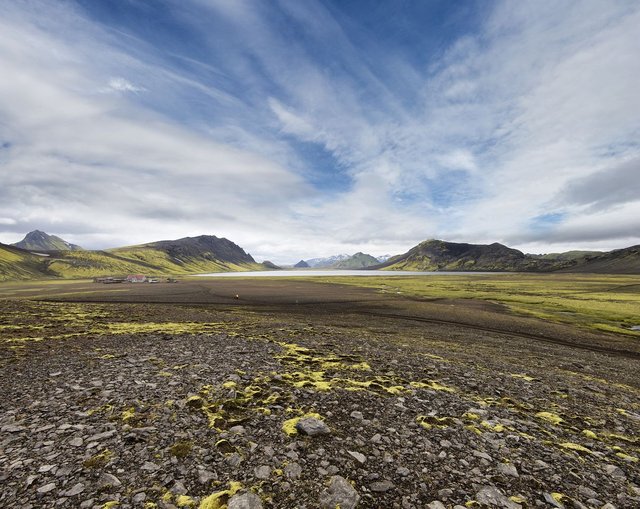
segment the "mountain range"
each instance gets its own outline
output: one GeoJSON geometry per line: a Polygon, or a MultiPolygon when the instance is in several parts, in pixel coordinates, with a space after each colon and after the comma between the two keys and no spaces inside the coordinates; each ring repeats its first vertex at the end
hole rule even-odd
{"type": "Polygon", "coordinates": [[[358,269],[371,267],[387,260],[390,256],[386,256],[377,258],[365,253],[359,252],[352,255],[342,254],[321,258],[314,258],[306,260],[302,260],[293,267],[297,268],[333,269],[358,269]]]}
{"type": "MultiPolygon", "coordinates": [[[[280,268],[270,262],[258,263],[238,245],[227,239],[206,235],[96,251],[84,250],[57,237],[38,231],[28,233],[24,240],[13,245],[0,244],[0,280],[51,278],[80,278],[137,273],[149,275],[181,275],[212,272],[263,270],[275,270],[280,268]]],[[[527,254],[498,243],[486,245],[448,242],[434,239],[422,242],[403,254],[391,257],[382,263],[371,255],[360,253],[320,259],[301,260],[296,266],[318,268],[355,269],[436,271],[556,272],[640,274],[640,245],[608,252],[578,251],[540,255],[527,254]],[[331,266],[323,265],[332,259],[331,266]]]]}
{"type": "Polygon", "coordinates": [[[449,271],[548,272],[562,271],[567,272],[586,272],[632,274],[640,273],[640,245],[608,252],[575,251],[564,253],[541,255],[526,254],[498,243],[486,245],[447,242],[433,239],[422,242],[404,254],[392,257],[383,263],[369,268],[380,270],[449,271]]]}

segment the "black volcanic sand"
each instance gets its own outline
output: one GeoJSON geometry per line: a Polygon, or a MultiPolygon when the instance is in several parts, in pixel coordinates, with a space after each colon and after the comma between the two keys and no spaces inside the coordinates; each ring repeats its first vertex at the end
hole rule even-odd
{"type": "Polygon", "coordinates": [[[152,285],[38,284],[0,287],[0,425],[0,507],[200,507],[225,507],[228,496],[224,493],[214,502],[210,495],[240,486],[259,495],[265,508],[321,507],[320,498],[332,476],[340,476],[352,482],[363,508],[541,507],[640,508],[640,384],[637,340],[585,331],[514,316],[498,305],[471,301],[427,301],[337,285],[283,280],[215,280],[152,285]],[[331,433],[311,438],[295,432],[295,419],[308,413],[324,421],[331,433]]]}

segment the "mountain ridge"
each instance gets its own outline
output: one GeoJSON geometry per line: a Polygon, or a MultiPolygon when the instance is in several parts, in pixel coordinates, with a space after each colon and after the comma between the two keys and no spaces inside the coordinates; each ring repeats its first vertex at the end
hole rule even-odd
{"type": "Polygon", "coordinates": [[[640,246],[633,246],[604,253],[570,251],[572,252],[543,255],[535,255],[527,254],[499,243],[483,244],[454,243],[435,239],[429,239],[418,244],[405,253],[392,257],[385,262],[369,268],[376,270],[456,271],[463,272],[584,272],[595,272],[629,274],[640,273],[640,246]]]}
{"type": "Polygon", "coordinates": [[[195,237],[186,237],[181,239],[160,241],[139,245],[101,250],[79,250],[51,251],[46,254],[38,255],[31,251],[0,243],[0,280],[48,278],[85,278],[109,275],[120,275],[134,273],[142,273],[150,275],[184,275],[200,273],[260,270],[273,270],[273,264],[259,264],[239,246],[228,239],[207,235],[195,237]]]}
{"type": "MultiPolygon", "coordinates": [[[[280,268],[271,263],[257,263],[249,253],[228,239],[209,235],[202,235],[172,240],[165,240],[104,250],[32,250],[0,243],[0,280],[11,280],[49,278],[84,278],[108,275],[119,275],[132,273],[185,275],[198,273],[261,270],[273,270],[280,268]]],[[[405,253],[391,257],[382,264],[370,255],[359,253],[337,263],[331,268],[344,269],[364,268],[383,271],[406,270],[426,271],[487,272],[561,272],[631,274],[640,274],[640,245],[614,250],[609,252],[577,251],[539,255],[527,254],[499,243],[485,244],[456,243],[432,239],[420,243],[405,253]]]]}

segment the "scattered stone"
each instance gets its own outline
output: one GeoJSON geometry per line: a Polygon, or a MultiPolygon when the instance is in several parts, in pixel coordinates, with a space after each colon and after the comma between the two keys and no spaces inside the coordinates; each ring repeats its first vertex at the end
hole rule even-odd
{"type": "Polygon", "coordinates": [[[486,486],[477,493],[475,499],[480,504],[484,504],[492,508],[517,509],[522,509],[521,505],[512,501],[503,494],[496,488],[492,486],[486,486]]]}
{"type": "Polygon", "coordinates": [[[26,427],[17,425],[6,425],[1,428],[0,429],[1,432],[15,433],[23,431],[27,429],[26,427]]]}
{"type": "Polygon", "coordinates": [[[438,501],[434,501],[427,504],[427,508],[430,509],[446,509],[446,507],[442,502],[438,501]]]}
{"type": "Polygon", "coordinates": [[[271,467],[270,467],[266,465],[263,465],[256,468],[255,467],[254,473],[255,477],[262,480],[265,480],[269,478],[271,474],[271,467]]]}
{"type": "Polygon", "coordinates": [[[409,476],[411,472],[408,468],[404,467],[398,467],[396,471],[397,474],[403,477],[405,477],[409,476]]]}
{"type": "Polygon", "coordinates": [[[298,463],[294,462],[286,465],[284,469],[284,473],[287,478],[293,480],[298,479],[302,472],[302,467],[298,463]]]}
{"type": "Polygon", "coordinates": [[[112,430],[93,435],[86,439],[87,443],[93,442],[97,442],[108,439],[116,435],[117,434],[117,430],[112,430]]]}
{"type": "Polygon", "coordinates": [[[605,470],[607,474],[613,477],[621,479],[625,479],[626,475],[622,469],[615,465],[613,465],[609,464],[605,466],[605,470]]]}
{"type": "Polygon", "coordinates": [[[359,494],[347,480],[340,476],[333,476],[330,480],[328,488],[320,494],[320,509],[334,509],[339,506],[342,509],[355,509],[360,499],[359,494]]]}
{"type": "Polygon", "coordinates": [[[350,456],[357,460],[360,464],[364,464],[366,461],[366,456],[358,452],[354,451],[347,451],[350,456]]]}
{"type": "Polygon", "coordinates": [[[122,483],[116,476],[109,473],[102,473],[98,481],[98,488],[103,489],[110,487],[119,487],[122,483]]]}
{"type": "Polygon", "coordinates": [[[544,500],[549,504],[554,507],[558,509],[564,509],[564,504],[555,498],[549,493],[544,493],[543,496],[544,500]]]}
{"type": "Polygon", "coordinates": [[[37,489],[37,493],[41,494],[45,494],[51,491],[56,488],[56,484],[54,483],[49,483],[37,489]]]}
{"type": "Polygon", "coordinates": [[[497,467],[498,472],[502,473],[501,474],[513,477],[519,477],[519,475],[517,469],[513,464],[507,463],[500,463],[497,467]]]}
{"type": "Polygon", "coordinates": [[[233,496],[229,499],[228,505],[228,509],[262,509],[263,505],[260,497],[250,491],[241,495],[237,494],[233,496]]]}
{"type": "Polygon", "coordinates": [[[134,503],[135,504],[140,504],[146,500],[146,496],[147,497],[145,492],[140,492],[133,496],[132,500],[134,503]]]}
{"type": "Polygon", "coordinates": [[[206,470],[200,470],[198,474],[198,479],[201,484],[207,484],[217,479],[217,475],[214,473],[210,471],[206,470]]]}
{"type": "Polygon", "coordinates": [[[146,461],[139,469],[144,470],[150,472],[154,472],[160,469],[159,465],[156,464],[152,462],[146,461]]]}
{"type": "Polygon", "coordinates": [[[364,416],[362,412],[358,411],[354,411],[349,415],[353,418],[359,420],[363,420],[364,418],[364,416]]]}
{"type": "Polygon", "coordinates": [[[63,494],[67,497],[71,497],[76,496],[84,491],[85,487],[86,486],[82,483],[77,483],[69,490],[63,494]]]}
{"type": "Polygon", "coordinates": [[[70,445],[74,447],[78,447],[82,446],[84,442],[82,438],[80,437],[75,437],[68,442],[69,444],[70,445]]]}
{"type": "Polygon", "coordinates": [[[591,498],[595,499],[599,495],[595,491],[588,487],[584,486],[579,486],[578,489],[578,493],[582,496],[586,498],[591,498]]]}
{"type": "Polygon", "coordinates": [[[394,484],[390,481],[386,480],[382,481],[378,481],[371,484],[370,487],[371,491],[381,493],[386,492],[394,488],[394,484]]]}

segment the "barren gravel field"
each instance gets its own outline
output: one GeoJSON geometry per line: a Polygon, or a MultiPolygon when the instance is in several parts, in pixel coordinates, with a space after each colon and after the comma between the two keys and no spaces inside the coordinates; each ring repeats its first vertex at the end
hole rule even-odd
{"type": "Polygon", "coordinates": [[[640,508],[640,339],[517,315],[498,302],[469,299],[425,299],[353,286],[307,281],[246,279],[131,285],[50,282],[0,285],[0,507],[15,508],[291,508],[626,508],[640,508]]]}

